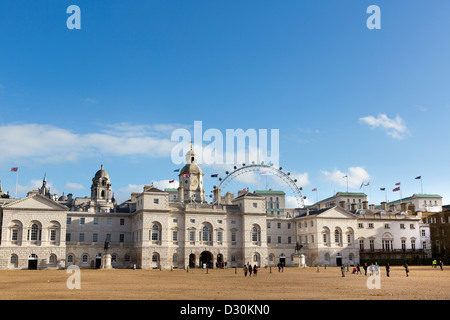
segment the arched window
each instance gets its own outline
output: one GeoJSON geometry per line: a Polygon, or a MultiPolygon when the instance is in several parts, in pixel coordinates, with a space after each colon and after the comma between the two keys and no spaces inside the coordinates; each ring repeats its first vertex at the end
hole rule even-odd
{"type": "Polygon", "coordinates": [[[56,255],[52,254],[51,256],[50,254],[49,260],[49,264],[54,265],[56,264],[56,255]]]}
{"type": "Polygon", "coordinates": [[[87,263],[88,261],[88,255],[86,254],[85,253],[82,257],[82,261],[83,263],[87,263]]]}
{"type": "Polygon", "coordinates": [[[335,231],[335,243],[338,245],[340,245],[341,241],[340,240],[341,237],[340,232],[337,228],[335,231]]]}
{"type": "Polygon", "coordinates": [[[68,263],[73,263],[73,255],[68,255],[67,260],[68,263]]]}
{"type": "Polygon", "coordinates": [[[255,225],[252,227],[251,236],[251,241],[254,242],[260,242],[261,240],[261,232],[259,226],[255,225]]]}
{"type": "Polygon", "coordinates": [[[212,241],[212,233],[208,227],[208,226],[204,225],[202,229],[202,241],[204,242],[208,242],[212,241]]]}
{"type": "Polygon", "coordinates": [[[33,241],[37,241],[39,239],[40,241],[40,232],[39,227],[35,222],[31,227],[30,240],[33,241]]]}
{"type": "Polygon", "coordinates": [[[160,229],[158,225],[154,224],[152,227],[151,234],[151,240],[154,241],[159,241],[160,239],[160,229]]]}

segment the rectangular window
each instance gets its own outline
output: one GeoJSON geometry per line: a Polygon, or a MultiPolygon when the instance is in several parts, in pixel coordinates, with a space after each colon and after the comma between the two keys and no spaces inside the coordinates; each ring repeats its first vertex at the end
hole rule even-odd
{"type": "Polygon", "coordinates": [[[80,233],[79,236],[79,242],[83,242],[84,240],[84,233],[80,233]]]}
{"type": "Polygon", "coordinates": [[[374,228],[373,223],[369,223],[368,226],[368,228],[374,228]]]}
{"type": "Polygon", "coordinates": [[[97,217],[95,217],[93,221],[94,226],[95,225],[98,225],[98,222],[99,218],[97,217]]]}
{"type": "Polygon", "coordinates": [[[415,240],[411,240],[411,248],[414,252],[416,248],[415,247],[415,240]]]}
{"type": "MultiPolygon", "coordinates": [[[[292,237],[288,236],[288,244],[291,244],[291,238],[292,237]]],[[[313,237],[313,236],[312,235],[312,237],[313,237]]]]}
{"type": "Polygon", "coordinates": [[[323,243],[325,243],[326,245],[327,241],[327,234],[323,234],[323,243]]]}
{"type": "Polygon", "coordinates": [[[415,225],[414,224],[410,224],[410,229],[415,229],[415,225]]]}
{"type": "Polygon", "coordinates": [[[71,224],[71,217],[67,217],[66,224],[71,224]]]}
{"type": "Polygon", "coordinates": [[[422,244],[423,249],[426,249],[427,248],[427,244],[426,241],[423,241],[422,244]]]}
{"type": "Polygon", "coordinates": [[[291,229],[291,223],[288,223],[287,226],[288,229],[291,229]]]}
{"type": "Polygon", "coordinates": [[[159,199],[157,198],[154,199],[154,204],[159,204],[159,199]]]}
{"type": "Polygon", "coordinates": [[[71,234],[70,233],[66,233],[66,241],[69,242],[71,238],[71,234]]]}
{"type": "Polygon", "coordinates": [[[364,240],[360,240],[359,243],[360,252],[361,251],[365,250],[364,249],[364,240]]]}
{"type": "Polygon", "coordinates": [[[13,229],[12,232],[12,236],[11,240],[13,241],[17,241],[18,239],[18,231],[17,229],[13,229]]]}
{"type": "Polygon", "coordinates": [[[358,228],[363,228],[363,223],[358,223],[358,228]]]}
{"type": "Polygon", "coordinates": [[[111,234],[106,234],[106,240],[110,242],[111,240],[111,234]]]}
{"type": "Polygon", "coordinates": [[[195,233],[194,231],[190,231],[189,236],[189,240],[192,242],[196,241],[195,240],[195,233]]]}
{"type": "Polygon", "coordinates": [[[277,228],[280,229],[281,229],[281,223],[277,223],[277,228]]]}
{"type": "Polygon", "coordinates": [[[120,242],[124,242],[124,234],[120,234],[119,239],[120,242]]]}
{"type": "Polygon", "coordinates": [[[93,242],[98,242],[98,235],[99,234],[95,233],[93,235],[93,242]]]}
{"type": "Polygon", "coordinates": [[[52,229],[54,230],[50,230],[50,241],[56,241],[56,230],[52,229]]]}
{"type": "Polygon", "coordinates": [[[217,240],[218,242],[222,242],[223,240],[223,235],[222,231],[218,231],[217,234],[217,240]]]}
{"type": "Polygon", "coordinates": [[[281,243],[281,236],[278,236],[278,243],[281,243]]]}
{"type": "Polygon", "coordinates": [[[404,224],[400,224],[400,229],[405,229],[405,225],[404,224]]]}
{"type": "Polygon", "coordinates": [[[406,249],[406,240],[401,240],[401,247],[404,252],[406,249]]]}
{"type": "Polygon", "coordinates": [[[257,208],[257,203],[253,203],[253,207],[256,208],[257,208]]]}
{"type": "Polygon", "coordinates": [[[314,243],[314,235],[311,235],[311,243],[314,243]]]}
{"type": "Polygon", "coordinates": [[[125,224],[125,220],[126,219],[122,218],[120,220],[120,225],[124,225],[125,224]]]}
{"type": "Polygon", "coordinates": [[[80,225],[84,225],[85,223],[85,218],[83,217],[81,218],[80,219],[80,225]]]}
{"type": "Polygon", "coordinates": [[[231,234],[231,240],[232,242],[236,242],[236,234],[237,233],[233,232],[231,234]]]}
{"type": "Polygon", "coordinates": [[[175,242],[179,240],[177,240],[178,238],[178,232],[177,231],[173,231],[173,241],[175,242]]]}
{"type": "Polygon", "coordinates": [[[370,250],[373,251],[374,251],[374,240],[370,240],[369,242],[370,250]]]}
{"type": "Polygon", "coordinates": [[[267,243],[270,244],[271,242],[271,236],[268,236],[267,239],[267,243]]]}
{"type": "Polygon", "coordinates": [[[271,223],[269,222],[267,222],[267,228],[270,229],[271,227],[271,223]]]}
{"type": "Polygon", "coordinates": [[[107,218],[107,225],[110,225],[108,226],[112,225],[112,218],[107,218]]]}
{"type": "Polygon", "coordinates": [[[390,227],[390,225],[389,224],[385,224],[384,227],[385,229],[389,229],[390,227]]]}

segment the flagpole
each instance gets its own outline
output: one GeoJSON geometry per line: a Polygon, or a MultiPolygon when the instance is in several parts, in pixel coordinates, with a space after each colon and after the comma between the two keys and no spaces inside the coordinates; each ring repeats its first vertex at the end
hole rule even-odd
{"type": "Polygon", "coordinates": [[[421,193],[423,196],[423,189],[422,178],[420,178],[421,188],[421,193]]]}
{"type": "Polygon", "coordinates": [[[18,178],[18,171],[19,171],[17,167],[16,174],[16,178],[15,193],[14,198],[17,199],[17,192],[18,178]]]}

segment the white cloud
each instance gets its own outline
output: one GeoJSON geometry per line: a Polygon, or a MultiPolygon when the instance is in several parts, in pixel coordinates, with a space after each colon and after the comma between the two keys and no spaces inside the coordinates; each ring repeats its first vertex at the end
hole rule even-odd
{"type": "Polygon", "coordinates": [[[97,100],[95,98],[87,97],[84,101],[88,103],[95,104],[97,103],[97,100]]]}
{"type": "Polygon", "coordinates": [[[67,182],[65,186],[65,188],[69,189],[80,190],[84,189],[85,188],[82,184],[71,182],[67,182]]]}
{"type": "Polygon", "coordinates": [[[31,124],[10,125],[0,126],[0,148],[2,155],[0,162],[18,162],[22,164],[31,158],[36,163],[58,163],[66,161],[70,162],[100,154],[104,155],[121,156],[139,155],[149,157],[169,157],[174,143],[162,135],[157,136],[156,131],[152,132],[147,131],[138,134],[138,127],[130,127],[119,126],[115,133],[112,129],[108,132],[78,134],[69,130],[49,125],[31,124]]]}
{"type": "Polygon", "coordinates": [[[405,124],[403,119],[398,115],[394,119],[390,119],[386,114],[379,114],[376,118],[372,115],[365,117],[360,118],[359,120],[364,123],[368,124],[372,129],[380,127],[387,132],[385,133],[395,139],[404,139],[408,134],[409,136],[409,131],[405,124]]]}
{"type": "Polygon", "coordinates": [[[326,180],[330,181],[339,185],[339,186],[346,187],[347,185],[347,178],[344,177],[348,175],[348,184],[349,188],[359,187],[364,180],[366,182],[370,180],[370,176],[368,172],[362,167],[350,167],[347,172],[343,172],[337,169],[332,172],[326,171],[321,171],[326,180]]]}

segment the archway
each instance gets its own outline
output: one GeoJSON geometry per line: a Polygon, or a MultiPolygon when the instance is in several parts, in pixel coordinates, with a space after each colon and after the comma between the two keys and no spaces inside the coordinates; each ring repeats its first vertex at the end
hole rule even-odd
{"type": "Polygon", "coordinates": [[[214,267],[213,266],[213,256],[211,252],[207,251],[203,251],[200,255],[200,260],[199,258],[200,263],[200,267],[203,267],[205,264],[205,267],[210,268],[214,267]]]}

